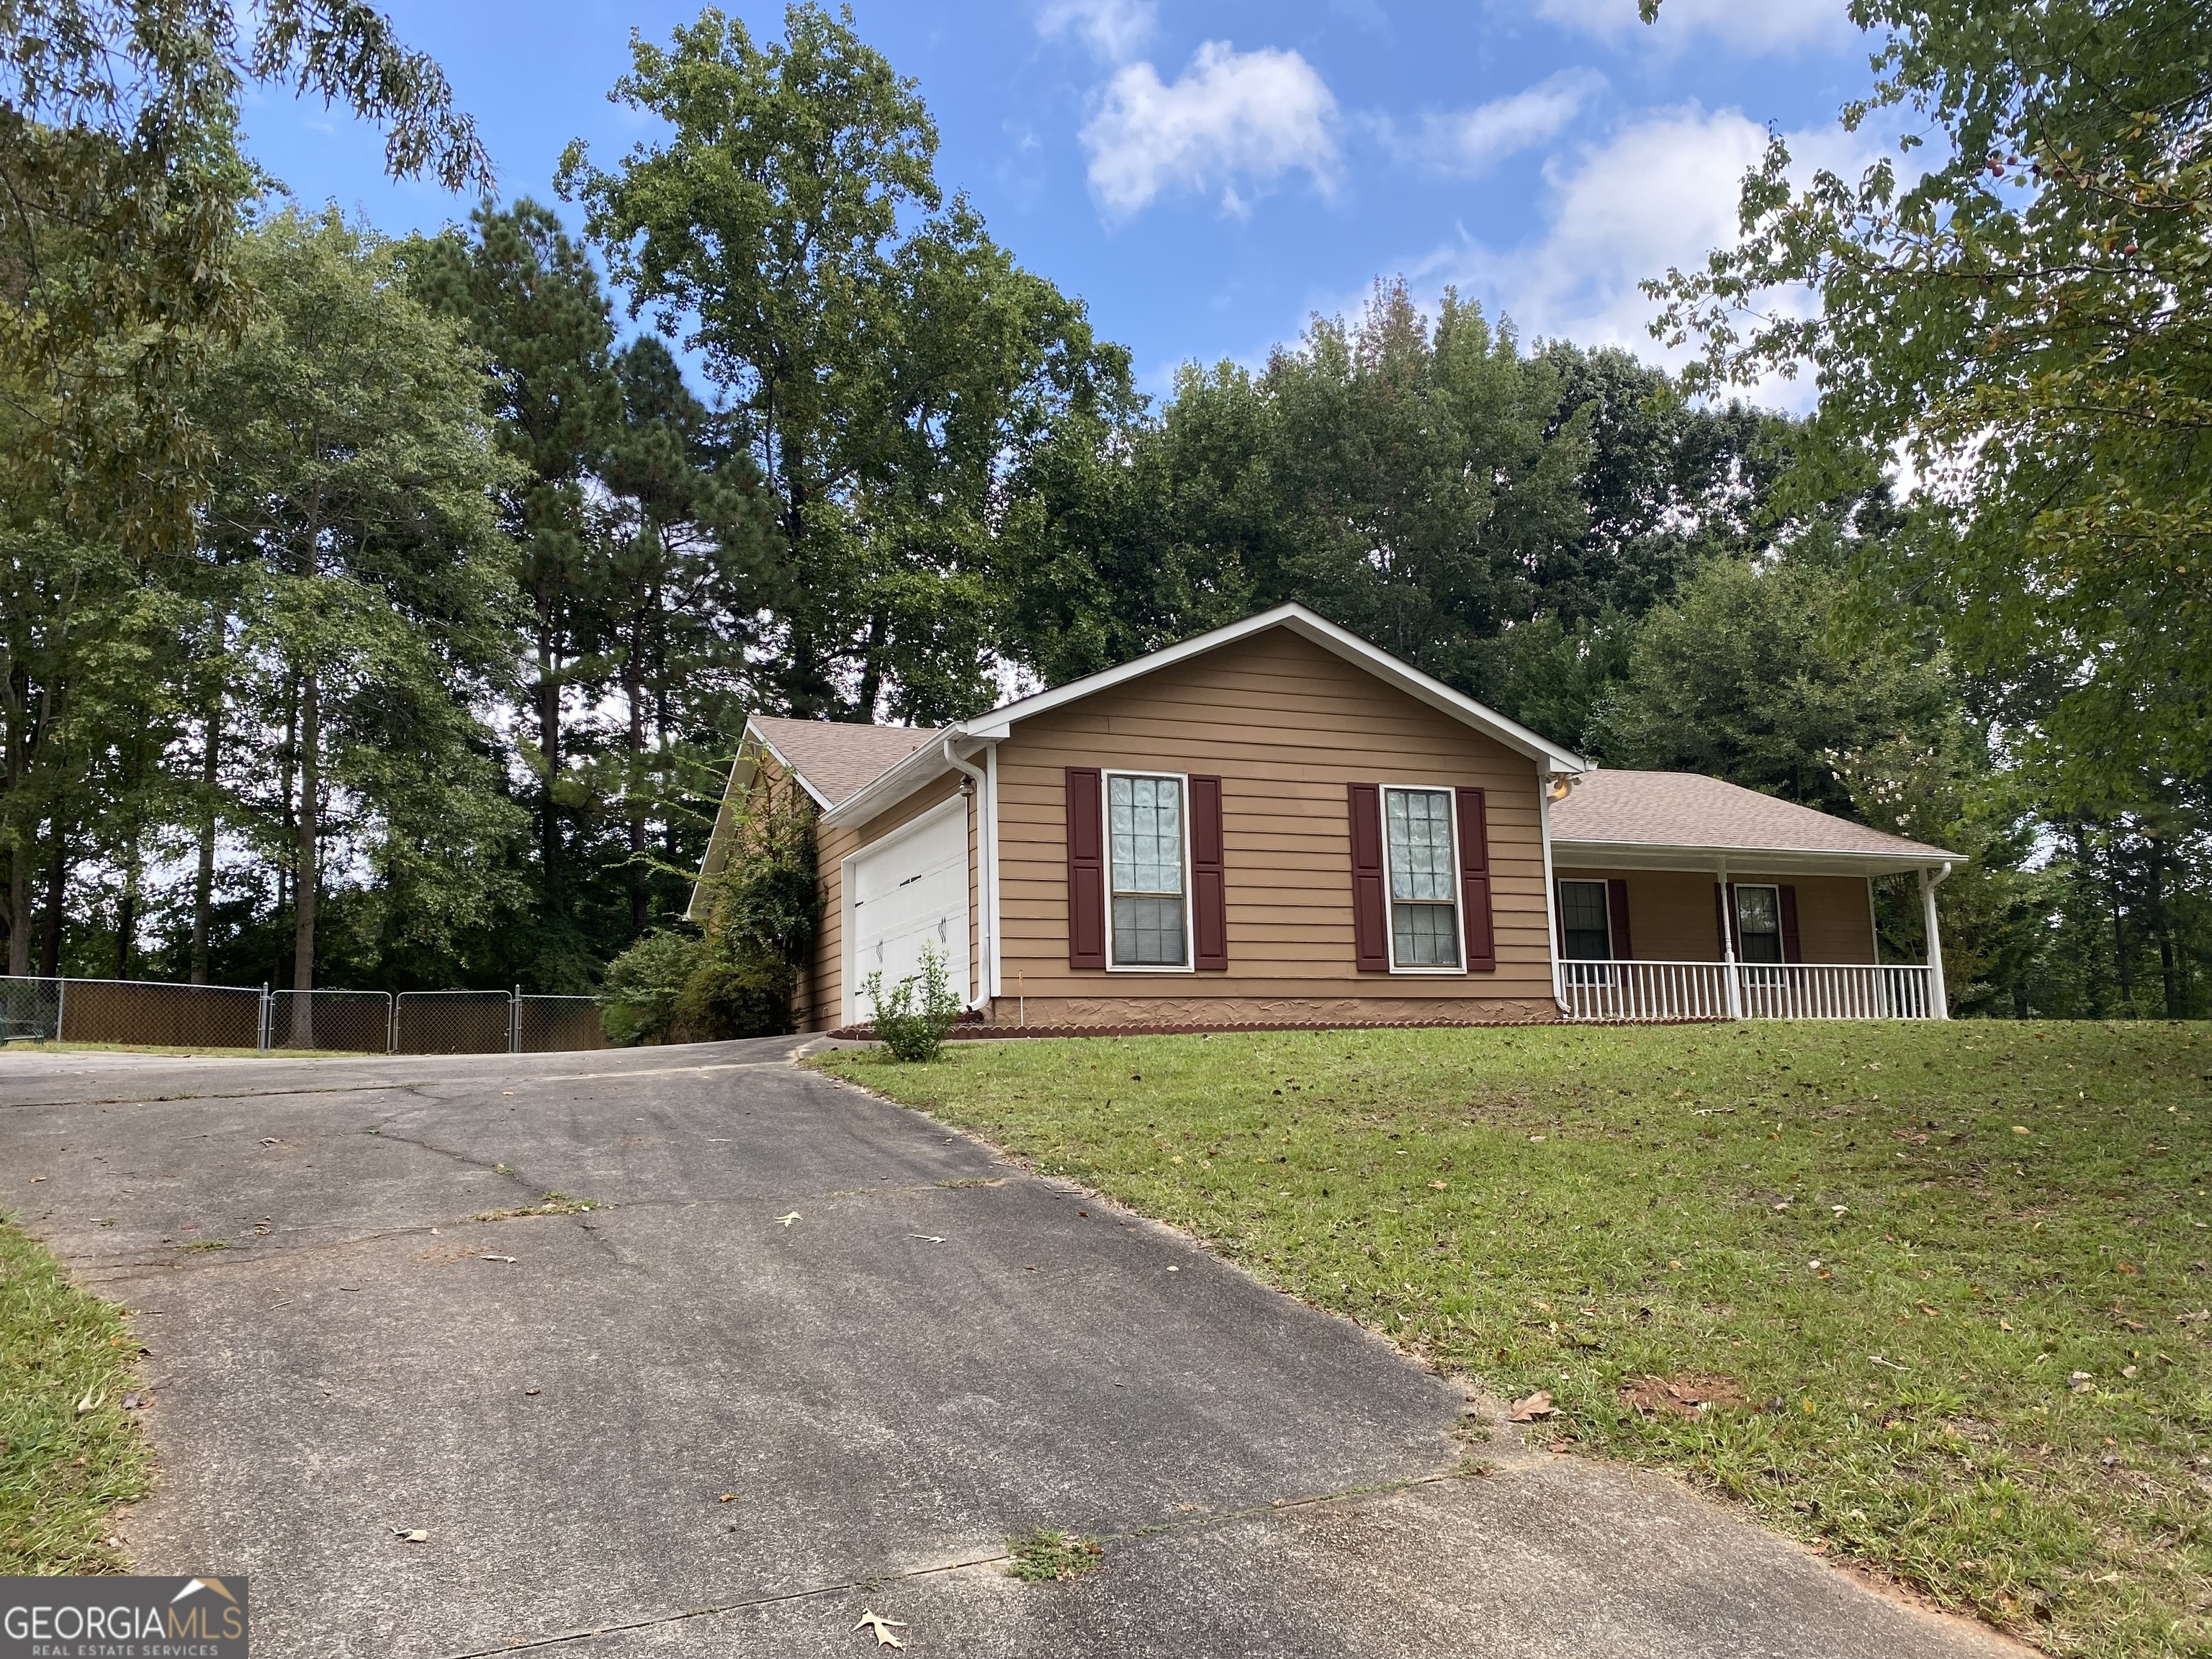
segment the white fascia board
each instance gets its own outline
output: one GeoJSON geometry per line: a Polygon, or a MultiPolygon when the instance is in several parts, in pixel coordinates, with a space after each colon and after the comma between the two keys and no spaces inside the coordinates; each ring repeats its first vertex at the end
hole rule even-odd
{"type": "Polygon", "coordinates": [[[1820,874],[1864,877],[1905,872],[1967,861],[1960,854],[1932,848],[1918,853],[1862,853],[1711,845],[1693,846],[1607,841],[1576,841],[1561,838],[1551,842],[1553,862],[1559,867],[1630,869],[1710,874],[1723,864],[1732,872],[1820,874]]]}
{"type": "Polygon", "coordinates": [[[1285,627],[1461,722],[1482,732],[1553,772],[1577,774],[1590,769],[1581,757],[1416,669],[1293,601],[1128,662],[1011,703],[953,730],[988,742],[1006,737],[1014,724],[1276,628],[1285,627]]]}
{"type": "Polygon", "coordinates": [[[750,789],[757,771],[757,760],[747,743],[758,740],[749,726],[733,759],[708,844],[703,852],[701,871],[683,917],[685,921],[702,921],[705,919],[700,906],[706,882],[722,869],[727,859],[727,842],[732,828],[735,801],[750,789]]]}

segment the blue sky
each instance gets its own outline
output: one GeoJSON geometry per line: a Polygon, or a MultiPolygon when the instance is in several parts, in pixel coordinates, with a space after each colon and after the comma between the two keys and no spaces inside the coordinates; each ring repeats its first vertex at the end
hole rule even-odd
{"type": "MultiPolygon", "coordinates": [[[[994,234],[1026,264],[1087,301],[1100,332],[1130,345],[1141,385],[1159,394],[1181,361],[1259,360],[1315,313],[1355,307],[1376,276],[1405,276],[1424,298],[1450,283],[1532,334],[1623,344],[1656,358],[1637,278],[1694,258],[1733,232],[1735,182],[1775,126],[1800,155],[1835,164],[1863,155],[1872,138],[1842,136],[1835,112],[1869,84],[1868,43],[1849,27],[1843,0],[1668,0],[1656,28],[1637,22],[1634,0],[1538,0],[1522,5],[1378,0],[854,0],[860,33],[919,84],[941,131],[940,182],[969,193],[994,234]]],[[[630,30],[661,40],[696,7],[586,0],[398,2],[389,6],[404,39],[438,58],[489,143],[504,193],[553,201],[550,178],[562,145],[581,137],[604,166],[653,130],[605,95],[626,65],[630,30]]],[[[473,205],[428,185],[384,180],[378,135],[315,104],[258,94],[248,107],[248,146],[304,202],[334,201],[390,232],[438,228],[473,205]]],[[[779,32],[781,5],[727,4],[762,37],[779,32]]]]}

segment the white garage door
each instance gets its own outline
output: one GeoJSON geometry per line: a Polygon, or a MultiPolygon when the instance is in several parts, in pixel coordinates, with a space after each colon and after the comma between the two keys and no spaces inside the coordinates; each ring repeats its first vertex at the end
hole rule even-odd
{"type": "Polygon", "coordinates": [[[849,864],[851,949],[848,957],[847,1019],[865,1020],[872,1012],[859,989],[869,975],[880,969],[886,991],[920,969],[924,943],[932,944],[947,962],[949,981],[957,998],[967,1001],[969,982],[968,834],[964,799],[957,798],[885,842],[857,854],[849,864]]]}

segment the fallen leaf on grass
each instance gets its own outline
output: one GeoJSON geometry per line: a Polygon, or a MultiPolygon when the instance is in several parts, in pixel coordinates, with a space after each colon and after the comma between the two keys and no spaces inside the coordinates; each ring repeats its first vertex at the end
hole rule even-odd
{"type": "Polygon", "coordinates": [[[1620,1392],[1623,1402],[1646,1416],[1663,1413],[1686,1418],[1698,1416],[1712,1406],[1741,1406],[1748,1404],[1748,1396],[1738,1383],[1723,1376],[1684,1374],[1669,1379],[1649,1375],[1623,1385],[1620,1392]]]}
{"type": "Polygon", "coordinates": [[[1555,1414],[1554,1398],[1548,1390],[1540,1390],[1510,1403],[1507,1421],[1513,1423],[1528,1423],[1548,1419],[1555,1414]]]}

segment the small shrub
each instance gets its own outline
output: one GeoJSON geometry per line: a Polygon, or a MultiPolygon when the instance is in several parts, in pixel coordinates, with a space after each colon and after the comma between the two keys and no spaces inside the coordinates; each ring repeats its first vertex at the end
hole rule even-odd
{"type": "Polygon", "coordinates": [[[714,1041],[787,1034],[793,1029],[790,982],[775,965],[732,952],[726,937],[713,940],[677,997],[672,1034],[676,1041],[714,1041]]]}
{"type": "Polygon", "coordinates": [[[870,974],[860,987],[872,1008],[872,1029],[893,1056],[902,1061],[925,1062],[936,1059],[959,1016],[959,1002],[950,985],[945,958],[933,945],[924,943],[921,971],[900,981],[887,995],[883,990],[881,969],[870,974]]]}
{"type": "Polygon", "coordinates": [[[678,1000],[706,953],[705,941],[679,933],[655,933],[640,939],[607,965],[601,996],[601,1020],[608,1042],[618,1047],[665,1040],[677,1018],[678,1000]]]}

